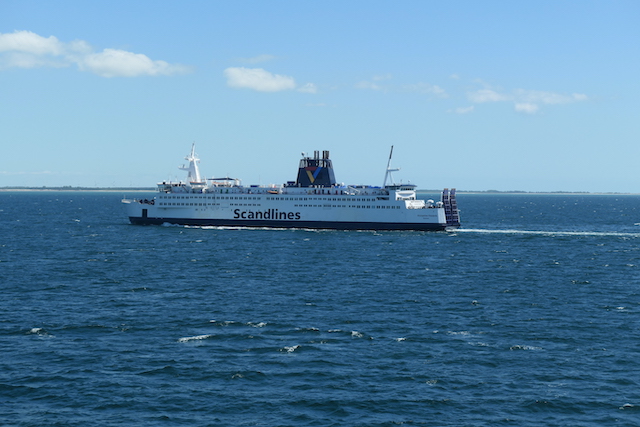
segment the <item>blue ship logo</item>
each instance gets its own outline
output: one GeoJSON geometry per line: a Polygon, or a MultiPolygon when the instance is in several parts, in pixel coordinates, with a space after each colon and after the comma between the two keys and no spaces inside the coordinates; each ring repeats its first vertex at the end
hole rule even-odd
{"type": "Polygon", "coordinates": [[[305,169],[311,183],[314,183],[317,177],[322,169],[322,167],[306,167],[305,169]]]}

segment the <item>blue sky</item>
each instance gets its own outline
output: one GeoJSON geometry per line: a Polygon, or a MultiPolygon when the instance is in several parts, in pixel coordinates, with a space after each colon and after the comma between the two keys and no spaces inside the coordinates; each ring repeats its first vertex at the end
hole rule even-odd
{"type": "Polygon", "coordinates": [[[290,1],[57,1],[1,0],[0,15],[0,186],[152,186],[160,180],[184,178],[178,168],[194,141],[204,176],[229,175],[243,179],[244,184],[277,184],[294,179],[301,151],[330,150],[339,182],[381,185],[390,145],[395,145],[393,165],[402,169],[393,177],[431,189],[619,192],[640,193],[640,83],[640,1],[334,1],[312,2],[290,1]]]}

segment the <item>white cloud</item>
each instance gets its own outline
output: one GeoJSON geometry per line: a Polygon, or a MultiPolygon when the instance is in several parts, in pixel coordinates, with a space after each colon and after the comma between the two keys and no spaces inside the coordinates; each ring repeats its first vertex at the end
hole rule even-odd
{"type": "Polygon", "coordinates": [[[512,91],[508,93],[500,92],[490,88],[485,88],[467,93],[468,99],[474,103],[503,102],[513,102],[515,111],[530,114],[534,114],[538,112],[541,105],[554,105],[574,103],[588,100],[587,95],[574,93],[569,95],[552,92],[532,90],[518,89],[512,91]]]}
{"type": "Polygon", "coordinates": [[[295,81],[292,77],[275,74],[273,74],[261,68],[230,67],[224,70],[224,73],[227,78],[227,85],[234,88],[246,88],[264,92],[273,92],[296,89],[295,81]]]}
{"type": "Polygon", "coordinates": [[[432,85],[427,83],[416,83],[418,84],[409,85],[405,86],[405,89],[414,92],[425,94],[435,95],[441,98],[448,98],[449,96],[444,89],[436,85],[432,85]]]}
{"type": "Polygon", "coordinates": [[[0,68],[64,67],[76,64],[81,71],[88,71],[103,77],[131,77],[145,75],[169,75],[187,72],[189,68],[181,65],[173,65],[163,61],[152,60],[145,55],[114,49],[106,49],[96,54],[87,41],[77,40],[67,43],[62,42],[53,36],[46,38],[29,31],[16,31],[12,33],[0,34],[0,68]]]}
{"type": "Polygon", "coordinates": [[[188,68],[178,65],[172,65],[164,61],[156,60],[152,60],[144,54],[137,54],[126,51],[114,49],[105,49],[100,53],[94,53],[84,56],[78,64],[81,70],[87,70],[103,77],[132,77],[144,75],[168,75],[186,72],[188,68]]]}
{"type": "Polygon", "coordinates": [[[391,74],[387,74],[385,75],[377,75],[372,77],[371,80],[364,80],[355,84],[355,88],[360,89],[387,92],[412,92],[430,95],[434,95],[440,98],[448,98],[449,94],[444,89],[439,86],[421,82],[419,83],[400,86],[388,84],[381,84],[380,82],[393,79],[391,74]]]}
{"type": "Polygon", "coordinates": [[[481,89],[476,91],[468,93],[468,97],[471,101],[475,103],[498,102],[503,101],[507,101],[512,99],[510,96],[502,94],[490,89],[481,89]]]}
{"type": "Polygon", "coordinates": [[[34,68],[46,66],[55,67],[65,67],[69,65],[69,61],[64,58],[64,54],[67,49],[56,37],[52,36],[46,38],[29,31],[16,31],[13,33],[0,34],[0,69],[13,68],[34,68]]]}
{"type": "Polygon", "coordinates": [[[371,81],[364,80],[359,82],[355,84],[355,88],[359,89],[379,91],[387,92],[390,86],[383,86],[376,82],[381,82],[392,79],[392,75],[388,73],[383,75],[376,75],[372,76],[371,81]]]}
{"type": "Polygon", "coordinates": [[[537,104],[527,103],[516,103],[515,106],[515,111],[530,114],[534,114],[539,110],[539,106],[537,104]]]}
{"type": "Polygon", "coordinates": [[[587,96],[583,94],[577,94],[565,95],[551,92],[528,90],[519,89],[514,92],[517,99],[527,102],[546,104],[564,104],[588,100],[587,96]]]}
{"type": "Polygon", "coordinates": [[[459,114],[467,114],[473,112],[475,108],[474,106],[470,106],[468,107],[459,107],[453,110],[454,113],[459,114]]]}
{"type": "Polygon", "coordinates": [[[16,52],[8,52],[0,55],[0,70],[11,68],[31,68],[48,67],[59,68],[66,67],[70,65],[68,61],[57,59],[49,56],[35,55],[30,53],[16,52]]]}
{"type": "Polygon", "coordinates": [[[303,86],[299,88],[298,87],[298,92],[316,94],[317,92],[317,87],[315,84],[311,83],[308,83],[303,86]]]}
{"type": "Polygon", "coordinates": [[[61,55],[64,50],[64,44],[59,41],[56,37],[52,36],[46,38],[29,31],[16,31],[13,33],[0,34],[0,52],[5,52],[9,51],[27,53],[38,55],[61,55]]]}

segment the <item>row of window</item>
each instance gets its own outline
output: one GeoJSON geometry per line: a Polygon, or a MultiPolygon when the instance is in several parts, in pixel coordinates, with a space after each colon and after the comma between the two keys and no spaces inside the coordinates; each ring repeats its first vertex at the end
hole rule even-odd
{"type": "Polygon", "coordinates": [[[337,208],[351,208],[372,209],[374,208],[379,209],[400,209],[400,206],[388,206],[356,205],[304,205],[301,204],[293,206],[297,207],[325,207],[330,208],[328,207],[337,208]]]}
{"type": "MultiPolygon", "coordinates": [[[[341,201],[372,202],[378,200],[375,198],[360,198],[350,199],[330,197],[323,198],[313,197],[315,198],[301,197],[282,197],[267,197],[267,200],[275,200],[298,201],[316,200],[327,201],[341,201]]],[[[207,199],[224,200],[261,200],[263,197],[249,196],[206,196],[207,199]]],[[[160,197],[163,199],[202,199],[202,196],[190,196],[168,196],[160,197]]]]}
{"type": "MultiPolygon", "coordinates": [[[[370,209],[374,208],[379,209],[400,209],[400,206],[383,206],[361,205],[320,205],[300,204],[296,204],[295,207],[312,207],[320,208],[324,207],[341,208],[359,208],[370,209]]],[[[158,204],[161,206],[209,206],[220,205],[215,203],[190,203],[166,202],[162,202],[158,204]]],[[[229,204],[232,206],[253,206],[258,207],[262,205],[258,204],[229,204]]]]}
{"type": "MultiPolygon", "coordinates": [[[[221,204],[219,203],[189,203],[167,202],[160,202],[159,205],[162,206],[218,206],[221,204]]],[[[260,204],[242,203],[231,203],[228,205],[233,206],[261,206],[260,204]]]]}

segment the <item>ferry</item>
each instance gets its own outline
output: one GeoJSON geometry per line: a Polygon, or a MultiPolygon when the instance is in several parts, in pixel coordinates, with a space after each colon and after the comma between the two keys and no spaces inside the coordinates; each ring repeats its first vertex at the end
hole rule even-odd
{"type": "Polygon", "coordinates": [[[150,225],[173,224],[192,226],[288,228],[350,230],[408,230],[439,231],[455,229],[460,226],[460,217],[457,205],[455,189],[443,189],[441,201],[419,199],[416,194],[416,184],[393,183],[392,172],[400,170],[390,168],[393,151],[392,145],[382,186],[356,185],[345,185],[336,181],[332,162],[327,151],[315,151],[313,156],[303,154],[299,164],[297,179],[284,184],[267,186],[255,185],[244,186],[239,179],[229,177],[202,178],[194,144],[189,155],[184,158],[189,163],[178,168],[187,172],[187,180],[178,182],[163,181],[157,184],[157,194],[152,199],[122,199],[131,224],[150,225]]]}

